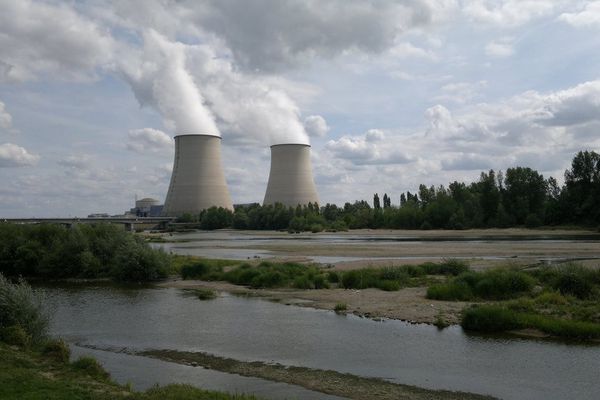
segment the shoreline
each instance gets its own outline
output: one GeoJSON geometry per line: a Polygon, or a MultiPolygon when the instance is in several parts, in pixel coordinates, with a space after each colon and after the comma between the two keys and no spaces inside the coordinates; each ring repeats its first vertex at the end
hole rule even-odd
{"type": "Polygon", "coordinates": [[[159,287],[185,289],[194,289],[205,288],[237,295],[256,297],[285,304],[330,311],[334,311],[336,304],[342,303],[346,305],[345,314],[353,314],[361,317],[373,319],[388,319],[399,320],[410,323],[423,323],[433,325],[441,319],[448,325],[459,325],[461,313],[464,307],[475,303],[469,302],[445,301],[425,299],[426,287],[415,287],[403,288],[397,291],[384,291],[372,288],[359,290],[344,289],[254,289],[219,281],[184,280],[179,278],[155,285],[159,287]]]}

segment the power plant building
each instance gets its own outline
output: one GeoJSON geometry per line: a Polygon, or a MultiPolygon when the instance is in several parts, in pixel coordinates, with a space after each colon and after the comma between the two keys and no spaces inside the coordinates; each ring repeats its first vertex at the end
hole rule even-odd
{"type": "Polygon", "coordinates": [[[280,203],[286,206],[295,207],[299,205],[306,205],[309,203],[319,203],[318,195],[314,182],[310,157],[310,145],[302,144],[279,144],[271,146],[271,164],[267,188],[263,204],[266,205],[280,203]]]}
{"type": "Polygon", "coordinates": [[[201,134],[187,134],[175,136],[175,159],[170,183],[163,210],[163,216],[179,216],[186,213],[197,214],[203,210],[215,206],[234,210],[223,171],[221,157],[221,138],[217,136],[201,134]]]}

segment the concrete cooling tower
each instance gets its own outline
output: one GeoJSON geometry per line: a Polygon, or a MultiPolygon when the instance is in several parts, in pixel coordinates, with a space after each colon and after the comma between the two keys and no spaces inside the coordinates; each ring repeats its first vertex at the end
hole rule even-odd
{"type": "Polygon", "coordinates": [[[170,183],[163,210],[163,216],[179,216],[185,213],[197,214],[203,210],[213,206],[226,208],[234,210],[221,165],[221,138],[217,136],[195,134],[175,135],[175,154],[174,165],[170,183]]]}
{"type": "Polygon", "coordinates": [[[303,144],[279,144],[271,146],[271,164],[268,184],[263,204],[266,205],[270,204],[281,203],[286,206],[296,207],[298,205],[305,205],[309,203],[318,203],[319,201],[313,178],[310,157],[310,146],[303,144]]]}

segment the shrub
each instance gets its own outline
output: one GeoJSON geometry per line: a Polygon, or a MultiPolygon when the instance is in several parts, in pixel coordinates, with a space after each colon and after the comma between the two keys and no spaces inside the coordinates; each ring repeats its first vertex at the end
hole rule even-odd
{"type": "Polygon", "coordinates": [[[449,282],[444,284],[434,285],[429,288],[427,295],[428,298],[440,300],[470,300],[477,298],[493,300],[508,299],[531,291],[535,284],[535,279],[526,273],[505,269],[498,269],[482,272],[466,272],[461,274],[449,282]]]}
{"type": "Polygon", "coordinates": [[[568,303],[568,300],[564,296],[559,293],[555,292],[544,292],[536,297],[534,301],[538,304],[549,305],[547,304],[554,305],[563,305],[568,303]]]}
{"type": "Polygon", "coordinates": [[[330,287],[328,281],[326,280],[324,275],[317,275],[313,277],[314,288],[317,289],[327,289],[330,287]]]}
{"type": "Polygon", "coordinates": [[[332,283],[337,283],[341,280],[340,279],[338,272],[334,271],[330,271],[329,273],[328,271],[327,277],[328,281],[332,283]]]}
{"type": "Polygon", "coordinates": [[[590,297],[593,292],[593,284],[586,278],[585,274],[574,272],[576,271],[569,271],[559,275],[553,283],[553,288],[559,290],[561,294],[574,296],[580,299],[585,299],[590,297]]]}
{"type": "Polygon", "coordinates": [[[30,287],[25,281],[21,280],[14,284],[10,282],[0,273],[0,328],[7,328],[17,326],[21,328],[31,339],[32,343],[37,343],[42,340],[47,336],[49,317],[43,307],[43,300],[41,295],[30,287]]]}
{"type": "Polygon", "coordinates": [[[29,346],[31,342],[31,337],[21,326],[17,325],[12,326],[0,328],[0,340],[10,345],[25,347],[29,346]]]}
{"type": "Polygon", "coordinates": [[[482,332],[498,332],[520,328],[521,326],[515,313],[499,306],[475,306],[464,311],[461,323],[461,325],[464,329],[482,332]]]}
{"type": "Polygon", "coordinates": [[[63,340],[60,339],[56,340],[50,340],[45,343],[42,349],[42,354],[59,362],[64,363],[68,363],[70,356],[70,349],[66,343],[63,340]]]}
{"type": "Polygon", "coordinates": [[[196,297],[201,300],[209,300],[213,299],[217,297],[217,293],[213,290],[209,288],[197,288],[195,289],[187,289],[186,292],[188,292],[192,294],[196,297]]]}
{"type": "Polygon", "coordinates": [[[110,376],[109,374],[95,358],[87,356],[82,356],[72,363],[70,364],[73,368],[84,372],[90,376],[98,379],[107,380],[110,376]]]}
{"type": "Polygon", "coordinates": [[[204,277],[210,270],[209,266],[203,262],[199,262],[193,264],[183,265],[180,272],[181,276],[184,280],[189,279],[200,279],[204,277]]]}

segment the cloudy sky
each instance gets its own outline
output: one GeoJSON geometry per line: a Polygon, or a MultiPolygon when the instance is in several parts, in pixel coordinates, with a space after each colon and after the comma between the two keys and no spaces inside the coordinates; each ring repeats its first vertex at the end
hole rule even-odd
{"type": "Polygon", "coordinates": [[[119,213],[133,206],[134,196],[164,199],[172,166],[174,134],[200,132],[222,136],[224,169],[234,203],[262,202],[268,177],[270,144],[295,142],[311,144],[315,178],[321,201],[341,204],[387,192],[397,204],[401,192],[416,189],[419,183],[434,185],[476,180],[480,171],[526,165],[560,180],[574,154],[581,149],[600,150],[600,1],[556,0],[436,0],[370,1],[337,0],[73,1],[0,0],[0,217],[43,216],[83,216],[93,212],[119,213]]]}

